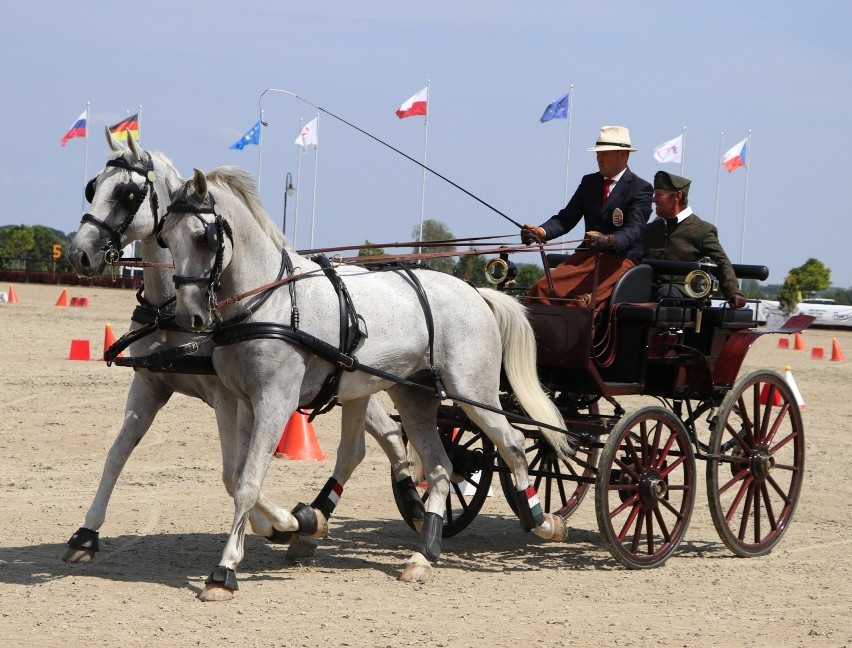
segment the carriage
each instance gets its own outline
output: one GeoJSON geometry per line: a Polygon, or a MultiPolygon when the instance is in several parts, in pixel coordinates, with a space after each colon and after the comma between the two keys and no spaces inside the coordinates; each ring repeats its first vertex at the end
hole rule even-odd
{"type": "MultiPolygon", "coordinates": [[[[441,538],[461,531],[477,516],[496,472],[521,527],[547,540],[565,540],[566,521],[594,483],[597,518],[605,543],[619,562],[630,568],[659,566],[675,551],[687,528],[696,492],[695,458],[705,460],[711,513],[724,543],[741,557],[767,553],[782,537],[794,512],[804,474],[804,433],[796,396],[780,375],[764,370],[736,379],[747,350],[761,334],[800,332],[813,318],[798,315],[779,328],[758,327],[753,310],[715,307],[707,299],[714,280],[702,267],[659,267],[658,262],[638,264],[618,280],[609,299],[599,304],[594,291],[580,307],[530,305],[528,313],[506,291],[476,290],[447,275],[398,264],[385,273],[303,257],[291,248],[260,205],[252,178],[240,170],[224,167],[183,182],[167,158],[144,151],[129,136],[126,150],[106,132],[113,155],[91,184],[93,201],[69,254],[89,274],[115,260],[124,240],[141,240],[146,289],[127,339],[143,354],[128,397],[128,417],[110,451],[96,496],[63,559],[83,563],[94,557],[110,494],[128,457],[169,395],[179,390],[215,404],[223,456],[223,480],[235,503],[234,522],[223,554],[199,598],[222,601],[233,596],[247,524],[270,541],[289,543],[288,555],[312,554],[348,478],[363,458],[365,429],[376,437],[392,463],[394,495],[404,519],[420,533],[419,543],[399,579],[425,583],[441,551],[441,538]],[[333,473],[312,504],[286,511],[264,496],[260,487],[285,421],[301,404],[337,402],[343,406],[340,445],[333,473]],[[398,427],[370,395],[384,389],[392,396],[406,438],[423,460],[430,489],[417,492],[398,427]],[[654,273],[687,273],[693,298],[675,306],[650,301],[654,273]],[[193,370],[192,383],[175,376],[187,351],[204,353],[201,364],[216,372],[193,370]],[[616,400],[625,396],[652,396],[661,403],[629,411],[616,400]]],[[[739,277],[766,279],[766,268],[737,266],[739,277]]]]}
{"type": "MultiPolygon", "coordinates": [[[[738,376],[748,348],[763,334],[795,334],[808,326],[813,318],[795,315],[779,328],[765,327],[755,306],[737,309],[713,304],[709,296],[714,282],[711,266],[699,263],[648,260],[628,270],[618,281],[607,304],[601,309],[593,296],[587,304],[528,306],[538,345],[539,378],[561,411],[577,452],[569,462],[560,459],[533,427],[517,426],[525,432],[529,471],[545,509],[568,519],[594,484],[597,522],[604,544],[618,562],[629,568],[651,568],[666,562],[684,538],[692,513],[698,481],[696,459],[706,462],[706,487],[711,517],[723,543],[736,555],[743,557],[765,555],[780,541],[793,516],[803,480],[805,449],[802,419],[797,399],[784,377],[769,369],[738,376]],[[651,302],[652,286],[661,277],[684,276],[689,297],[673,305],[651,302]],[[656,403],[628,410],[617,399],[627,396],[646,396],[656,403]]],[[[439,422],[442,440],[454,464],[454,484],[448,498],[443,533],[449,537],[465,529],[483,508],[495,473],[511,507],[512,477],[488,438],[454,405],[441,405],[439,422]]],[[[485,268],[489,279],[503,287],[507,278],[506,253],[485,268]]],[[[767,267],[733,264],[739,279],[767,279],[767,267]]],[[[500,394],[505,410],[519,412],[508,389],[500,394]]],[[[407,515],[395,481],[391,479],[400,513],[407,515]]],[[[545,270],[561,261],[561,255],[547,254],[545,270]]]]}

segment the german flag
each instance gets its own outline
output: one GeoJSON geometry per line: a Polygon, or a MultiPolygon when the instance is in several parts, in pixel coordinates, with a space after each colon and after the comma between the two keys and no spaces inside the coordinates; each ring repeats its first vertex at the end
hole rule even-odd
{"type": "Polygon", "coordinates": [[[109,127],[110,132],[120,141],[126,141],[128,131],[132,134],[135,139],[138,139],[139,135],[138,114],[137,113],[109,127]]]}

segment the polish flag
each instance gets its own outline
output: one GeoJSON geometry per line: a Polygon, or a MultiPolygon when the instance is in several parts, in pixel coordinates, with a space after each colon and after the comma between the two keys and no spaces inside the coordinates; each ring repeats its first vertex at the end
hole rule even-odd
{"type": "Polygon", "coordinates": [[[737,168],[747,166],[747,148],[748,137],[735,145],[725,153],[722,159],[722,164],[729,172],[733,172],[737,168]]]}
{"type": "Polygon", "coordinates": [[[396,114],[400,119],[408,117],[427,114],[427,97],[428,85],[406,101],[396,110],[396,114]]]}

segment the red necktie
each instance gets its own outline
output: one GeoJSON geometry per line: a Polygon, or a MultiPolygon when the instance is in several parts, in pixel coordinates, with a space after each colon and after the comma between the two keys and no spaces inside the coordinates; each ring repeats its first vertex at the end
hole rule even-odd
{"type": "Polygon", "coordinates": [[[608,197],[610,191],[610,187],[613,182],[611,178],[605,178],[601,204],[605,203],[608,197]]]}

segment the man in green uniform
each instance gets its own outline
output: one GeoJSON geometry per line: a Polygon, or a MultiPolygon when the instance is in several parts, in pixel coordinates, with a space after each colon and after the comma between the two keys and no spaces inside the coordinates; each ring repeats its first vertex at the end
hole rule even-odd
{"type": "MultiPolygon", "coordinates": [[[[740,290],[738,281],[730,262],[719,241],[716,227],[698,217],[688,205],[688,196],[691,180],[659,170],[655,175],[653,201],[658,218],[646,226],[642,236],[645,258],[695,262],[707,256],[718,265],[713,272],[719,280],[721,290],[729,304],[737,309],[746,306],[746,299],[740,290]]],[[[661,287],[660,296],[680,298],[686,296],[675,283],[661,287]]]]}

